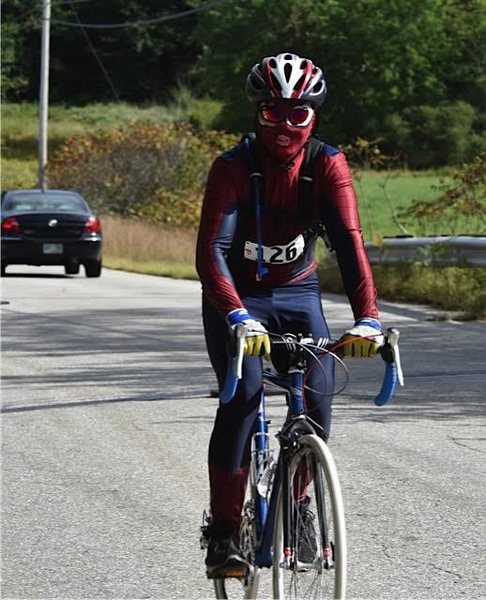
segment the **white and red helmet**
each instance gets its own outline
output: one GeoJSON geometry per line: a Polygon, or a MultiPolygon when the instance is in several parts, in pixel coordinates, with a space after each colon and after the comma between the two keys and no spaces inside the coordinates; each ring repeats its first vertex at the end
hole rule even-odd
{"type": "Polygon", "coordinates": [[[246,93],[249,100],[254,103],[266,102],[276,99],[295,99],[310,104],[316,108],[324,102],[327,91],[326,84],[322,70],[313,64],[310,59],[302,58],[295,54],[287,52],[264,58],[261,62],[253,66],[246,80],[246,93]]]}

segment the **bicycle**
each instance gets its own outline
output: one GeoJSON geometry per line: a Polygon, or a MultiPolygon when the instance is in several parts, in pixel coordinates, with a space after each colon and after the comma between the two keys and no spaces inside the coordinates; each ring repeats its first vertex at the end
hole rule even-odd
{"type": "MultiPolygon", "coordinates": [[[[265,392],[262,396],[252,440],[251,461],[248,490],[249,497],[244,506],[240,531],[240,547],[251,568],[244,580],[214,579],[215,598],[255,598],[258,590],[260,569],[272,568],[273,597],[279,599],[304,598],[308,599],[330,597],[344,600],[346,585],[346,540],[343,501],[336,467],[329,447],[316,432],[317,425],[304,410],[305,375],[309,368],[309,359],[320,365],[319,356],[326,354],[331,355],[345,367],[337,353],[343,342],[328,343],[324,348],[310,337],[287,334],[272,340],[272,345],[284,344],[289,354],[290,362],[287,376],[264,368],[264,383],[278,386],[286,391],[288,411],[284,424],[277,434],[279,453],[276,461],[270,445],[268,421],[265,410],[265,392]]],[[[399,331],[391,327],[386,333],[380,353],[386,364],[384,379],[380,392],[375,399],[375,405],[382,406],[392,398],[397,383],[404,385],[398,346],[399,331]]],[[[243,325],[236,329],[236,352],[229,365],[226,379],[220,394],[220,402],[224,404],[232,399],[242,372],[243,349],[246,332],[243,325]]],[[[201,548],[207,547],[210,518],[205,512],[201,529],[201,548]]]]}

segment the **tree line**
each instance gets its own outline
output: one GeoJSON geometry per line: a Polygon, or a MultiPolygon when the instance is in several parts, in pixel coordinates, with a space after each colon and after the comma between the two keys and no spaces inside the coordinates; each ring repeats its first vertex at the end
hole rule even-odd
{"type": "MultiPolygon", "coordinates": [[[[210,98],[221,105],[210,126],[240,133],[252,127],[252,117],[244,93],[244,77],[253,64],[266,55],[288,50],[312,58],[325,72],[329,93],[321,116],[320,133],[330,144],[346,144],[359,137],[379,141],[383,149],[416,167],[456,164],[470,160],[486,146],[484,130],[486,14],[483,0],[203,0],[110,0],[98,1],[52,0],[50,83],[50,103],[78,105],[116,100],[139,104],[168,103],[182,86],[193,98],[210,98]]],[[[2,1],[2,98],[4,102],[37,101],[39,85],[42,1],[6,0],[2,1]]]]}

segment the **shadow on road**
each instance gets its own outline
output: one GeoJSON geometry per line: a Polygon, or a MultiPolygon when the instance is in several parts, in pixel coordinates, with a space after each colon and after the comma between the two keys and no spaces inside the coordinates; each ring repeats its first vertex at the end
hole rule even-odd
{"type": "MultiPolygon", "coordinates": [[[[17,312],[10,305],[3,314],[3,351],[6,356],[14,357],[16,364],[26,362],[15,373],[3,372],[4,413],[15,413],[116,403],[165,401],[181,398],[208,398],[214,385],[214,377],[207,358],[200,316],[195,314],[193,308],[149,308],[136,310],[105,308],[72,311],[32,313],[17,312]],[[56,390],[55,396],[59,399],[59,388],[63,388],[72,401],[54,402],[33,400],[35,390],[40,390],[45,398],[50,389],[56,390]],[[29,389],[30,396],[22,398],[24,389],[29,389]]],[[[383,369],[381,364],[360,360],[349,361],[350,383],[344,395],[336,399],[336,405],[345,407],[346,418],[378,421],[420,419],[438,419],[445,420],[485,415],[485,393],[486,369],[476,350],[483,339],[482,325],[473,323],[457,326],[443,322],[422,322],[402,328],[401,346],[406,385],[400,390],[392,403],[383,409],[373,407],[372,398],[378,390],[383,369]],[[470,341],[460,355],[454,349],[453,340],[460,333],[470,341]]]]}

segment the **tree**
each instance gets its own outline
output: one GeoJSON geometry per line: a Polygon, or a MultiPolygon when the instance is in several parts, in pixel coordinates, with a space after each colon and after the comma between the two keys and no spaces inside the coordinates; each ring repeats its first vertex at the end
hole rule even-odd
{"type": "MultiPolygon", "coordinates": [[[[25,100],[27,91],[31,85],[32,73],[39,73],[40,37],[36,32],[37,24],[35,10],[32,6],[27,8],[22,0],[5,0],[2,4],[1,47],[2,62],[1,69],[2,100],[25,100]],[[34,50],[34,44],[38,39],[38,43],[34,50]]],[[[38,81],[38,74],[35,79],[38,81]]]]}
{"type": "MultiPolygon", "coordinates": [[[[181,18],[160,22],[161,18],[187,12],[195,3],[188,0],[173,0],[164,2],[162,7],[159,0],[105,0],[101,2],[60,2],[53,0],[52,7],[50,74],[50,99],[52,103],[78,104],[118,99],[133,102],[166,101],[172,88],[189,76],[190,69],[199,52],[198,42],[191,37],[199,13],[189,14],[181,18]],[[79,24],[94,25],[132,24],[122,27],[83,27],[79,24]]],[[[37,100],[39,84],[40,27],[41,5],[40,0],[26,10],[25,3],[18,0],[4,0],[3,5],[2,46],[10,50],[11,59],[2,66],[8,65],[4,92],[7,100],[37,100]],[[14,57],[12,48],[17,49],[14,57]]]]}
{"type": "MultiPolygon", "coordinates": [[[[349,143],[358,137],[381,140],[381,145],[388,153],[404,150],[413,157],[415,167],[468,160],[485,147],[484,122],[486,21],[483,0],[296,0],[230,0],[209,6],[207,0],[110,0],[98,2],[53,1],[51,40],[50,103],[79,104],[117,99],[137,103],[155,102],[166,103],[178,86],[225,103],[217,126],[236,132],[251,129],[251,116],[244,93],[244,79],[251,66],[264,56],[287,50],[313,58],[324,70],[330,92],[322,113],[320,132],[331,144],[349,143]],[[437,151],[429,145],[441,143],[446,139],[454,139],[453,148],[448,152],[437,151]],[[79,24],[128,24],[119,28],[79,28],[79,24]]],[[[27,6],[23,0],[4,0],[2,31],[2,82],[5,101],[37,100],[39,83],[40,24],[41,0],[27,6]]]]}
{"type": "Polygon", "coordinates": [[[358,136],[374,139],[385,136],[385,149],[392,150],[386,139],[392,140],[394,131],[383,130],[383,123],[401,122],[411,136],[410,143],[414,142],[413,124],[407,121],[414,107],[449,105],[454,101],[462,101],[463,115],[473,113],[470,130],[461,125],[465,135],[475,135],[479,128],[478,113],[483,109],[483,97],[479,91],[484,78],[480,55],[484,43],[481,39],[481,27],[473,27],[481,14],[480,0],[354,0],[324,0],[320,2],[287,0],[250,0],[242,7],[239,3],[228,2],[209,12],[201,22],[198,36],[204,43],[204,51],[199,64],[200,81],[204,91],[217,90],[226,105],[221,125],[240,130],[248,127],[248,107],[244,99],[243,88],[244,78],[252,64],[265,55],[287,50],[313,58],[324,70],[330,91],[323,112],[322,134],[333,143],[347,143],[358,136]],[[235,40],[245,39],[245,43],[236,45],[235,40]]]}

